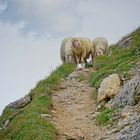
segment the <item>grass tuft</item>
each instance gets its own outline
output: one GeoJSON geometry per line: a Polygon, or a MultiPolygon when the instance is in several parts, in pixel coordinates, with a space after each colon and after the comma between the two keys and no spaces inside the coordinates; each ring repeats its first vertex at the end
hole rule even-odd
{"type": "Polygon", "coordinates": [[[99,115],[97,115],[96,119],[98,124],[103,125],[107,124],[111,119],[111,115],[113,112],[113,110],[107,109],[103,110],[99,115]]]}

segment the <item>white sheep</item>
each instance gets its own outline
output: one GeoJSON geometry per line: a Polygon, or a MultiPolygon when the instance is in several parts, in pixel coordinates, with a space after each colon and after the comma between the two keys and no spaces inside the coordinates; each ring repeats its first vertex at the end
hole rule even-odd
{"type": "Polygon", "coordinates": [[[106,55],[108,50],[108,41],[103,37],[98,37],[93,40],[93,44],[95,48],[95,55],[97,56],[106,55]]]}
{"type": "Polygon", "coordinates": [[[91,55],[92,61],[93,63],[94,57],[94,51],[95,53],[94,49],[92,41],[91,41],[87,38],[77,37],[79,38],[73,38],[72,41],[72,51],[77,65],[77,69],[82,69],[86,66],[84,65],[87,64],[87,60],[91,55]]]}
{"type": "Polygon", "coordinates": [[[72,37],[67,37],[69,38],[66,38],[62,41],[60,49],[60,56],[63,63],[73,63],[74,61],[73,54],[71,49],[72,43],[71,44],[72,37]]]}

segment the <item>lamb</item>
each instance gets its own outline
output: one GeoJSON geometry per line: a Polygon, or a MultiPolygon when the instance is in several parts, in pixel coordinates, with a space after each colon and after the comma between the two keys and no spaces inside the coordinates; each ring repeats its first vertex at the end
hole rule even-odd
{"type": "Polygon", "coordinates": [[[108,50],[108,41],[103,37],[98,37],[93,40],[93,45],[95,48],[95,53],[96,51],[95,55],[97,56],[106,55],[108,50]]]}
{"type": "Polygon", "coordinates": [[[93,64],[94,56],[94,51],[95,53],[92,41],[91,41],[87,38],[79,37],[77,38],[73,38],[71,42],[72,42],[72,46],[71,48],[77,65],[77,68],[75,69],[82,69],[86,66],[84,65],[87,65],[87,60],[91,55],[92,62],[93,64]]]}
{"type": "Polygon", "coordinates": [[[71,49],[72,43],[71,44],[72,37],[67,37],[69,38],[66,38],[62,41],[60,49],[60,56],[63,63],[63,64],[66,63],[73,63],[74,61],[73,54],[71,49]]]}

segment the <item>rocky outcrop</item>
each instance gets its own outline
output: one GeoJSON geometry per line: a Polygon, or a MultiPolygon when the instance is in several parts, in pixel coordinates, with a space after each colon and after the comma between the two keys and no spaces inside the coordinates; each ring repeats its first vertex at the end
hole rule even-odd
{"type": "Polygon", "coordinates": [[[125,108],[126,106],[129,107],[135,105],[140,99],[140,76],[137,76],[135,77],[123,86],[119,93],[116,96],[113,101],[111,105],[111,108],[119,107],[121,109],[125,108]]]}
{"type": "Polygon", "coordinates": [[[129,81],[123,86],[119,92],[115,97],[111,104],[111,108],[114,109],[116,108],[118,113],[113,117],[112,118],[113,121],[116,122],[115,125],[111,126],[108,130],[108,134],[107,135],[109,136],[108,140],[112,140],[112,138],[116,140],[139,140],[140,138],[140,116],[139,112],[140,96],[140,76],[135,76],[134,78],[129,81]]]}
{"type": "Polygon", "coordinates": [[[117,45],[121,48],[123,48],[130,47],[132,43],[133,39],[133,38],[128,36],[128,37],[119,41],[117,45]]]}
{"type": "Polygon", "coordinates": [[[106,98],[110,98],[115,95],[119,92],[120,86],[121,84],[120,79],[118,75],[119,74],[113,74],[104,79],[100,85],[100,88],[98,90],[98,99],[97,97],[98,102],[100,102],[106,99],[106,98]]]}
{"type": "Polygon", "coordinates": [[[118,125],[121,131],[116,135],[116,139],[119,140],[140,140],[140,125],[139,118],[136,112],[134,114],[132,111],[132,113],[123,119],[120,119],[118,125]]]}
{"type": "Polygon", "coordinates": [[[139,140],[140,138],[140,125],[139,116],[137,112],[135,112],[133,108],[129,108],[129,109],[122,110],[124,111],[120,113],[119,111],[117,114],[117,116],[112,117],[113,122],[114,121],[118,121],[117,122],[116,124],[112,126],[108,129],[107,138],[106,140],[139,140]]]}
{"type": "Polygon", "coordinates": [[[25,106],[31,102],[31,95],[29,94],[20,99],[14,102],[9,104],[8,107],[15,109],[19,109],[25,106]]]}

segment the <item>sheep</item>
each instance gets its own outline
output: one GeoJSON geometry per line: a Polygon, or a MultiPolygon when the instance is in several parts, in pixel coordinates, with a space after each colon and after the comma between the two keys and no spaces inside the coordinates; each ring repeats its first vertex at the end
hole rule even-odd
{"type": "Polygon", "coordinates": [[[108,50],[108,41],[103,37],[98,37],[93,40],[93,45],[95,48],[95,55],[97,56],[106,55],[108,50]]]}
{"type": "Polygon", "coordinates": [[[62,41],[60,49],[60,56],[63,63],[63,64],[66,63],[74,63],[73,53],[72,52],[71,48],[72,42],[71,44],[72,37],[67,37],[69,38],[66,38],[62,41]]]}
{"type": "Polygon", "coordinates": [[[95,53],[92,41],[91,41],[87,38],[79,37],[77,38],[73,38],[71,42],[72,42],[72,47],[71,47],[73,54],[74,55],[77,66],[78,67],[75,69],[79,70],[77,69],[82,69],[86,66],[84,65],[87,65],[87,60],[91,55],[92,62],[93,64],[94,56],[94,51],[95,53]]]}

